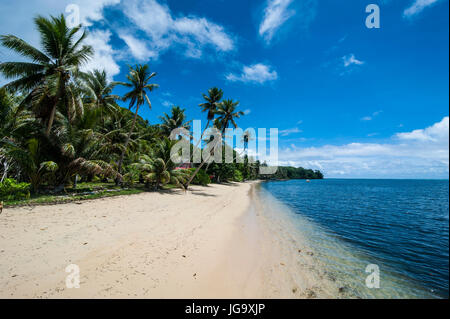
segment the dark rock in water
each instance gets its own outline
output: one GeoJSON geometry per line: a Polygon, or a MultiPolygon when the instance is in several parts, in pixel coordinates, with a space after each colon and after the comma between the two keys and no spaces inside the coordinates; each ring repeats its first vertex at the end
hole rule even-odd
{"type": "Polygon", "coordinates": [[[347,287],[340,287],[339,289],[339,293],[343,293],[347,291],[347,287]]]}
{"type": "Polygon", "coordinates": [[[314,256],[314,253],[312,252],[307,252],[307,255],[312,256],[314,256]]]}

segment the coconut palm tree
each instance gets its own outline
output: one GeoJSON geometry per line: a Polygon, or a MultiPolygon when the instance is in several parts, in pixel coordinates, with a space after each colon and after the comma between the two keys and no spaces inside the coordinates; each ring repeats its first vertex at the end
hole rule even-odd
{"type": "Polygon", "coordinates": [[[70,89],[70,83],[79,75],[79,69],[93,54],[92,46],[82,45],[88,33],[84,32],[77,38],[76,36],[81,29],[81,25],[71,28],[67,26],[65,18],[62,14],[59,18],[53,16],[49,19],[39,16],[35,18],[34,22],[40,34],[42,46],[42,51],[34,47],[23,40],[13,35],[0,35],[0,44],[12,50],[31,61],[27,62],[4,62],[0,64],[0,72],[8,79],[15,79],[5,86],[8,90],[17,91],[25,91],[29,93],[22,103],[21,107],[28,105],[38,105],[39,115],[47,122],[46,136],[50,135],[57,108],[68,107],[64,104],[68,99],[72,100],[74,91],[70,89]]]}
{"type": "MultiPolygon", "coordinates": [[[[213,121],[216,114],[217,109],[223,96],[223,90],[216,87],[214,87],[208,90],[208,94],[202,94],[205,102],[198,105],[202,108],[202,112],[207,112],[207,124],[202,132],[199,140],[194,148],[194,151],[198,149],[199,144],[202,140],[205,132],[209,126],[211,121],[213,121]]],[[[203,159],[200,165],[194,172],[185,185],[184,185],[186,190],[192,181],[198,173],[201,168],[208,159],[203,159]]]]}
{"type": "Polygon", "coordinates": [[[244,115],[244,112],[240,111],[236,111],[236,107],[239,105],[239,101],[235,101],[228,99],[220,103],[218,106],[216,113],[218,115],[217,122],[220,123],[220,127],[222,134],[222,138],[225,139],[225,132],[227,128],[231,125],[235,128],[237,128],[237,123],[236,125],[235,119],[237,119],[244,115]]]}
{"type": "Polygon", "coordinates": [[[204,94],[202,94],[204,99],[206,102],[198,105],[202,108],[202,112],[207,112],[207,122],[206,126],[201,135],[200,140],[203,138],[204,133],[209,126],[211,121],[214,119],[215,115],[221,99],[222,99],[223,95],[223,91],[222,90],[217,88],[218,87],[214,87],[208,90],[208,95],[204,94]]]}
{"type": "Polygon", "coordinates": [[[96,108],[100,110],[100,115],[103,126],[105,125],[105,116],[112,115],[118,111],[118,106],[116,102],[119,98],[119,96],[111,94],[116,84],[115,82],[111,83],[108,81],[106,72],[103,70],[96,70],[83,74],[82,77],[84,81],[83,89],[86,96],[86,101],[92,108],[96,108]]]}
{"type": "Polygon", "coordinates": [[[44,153],[40,150],[41,144],[35,137],[27,140],[22,143],[17,143],[14,141],[9,140],[1,142],[6,158],[17,164],[21,172],[30,182],[33,192],[37,192],[42,180],[46,174],[52,174],[56,172],[59,166],[53,161],[45,161],[43,157],[44,153]]]}
{"type": "Polygon", "coordinates": [[[118,169],[119,175],[122,171],[122,167],[125,154],[132,134],[134,130],[139,109],[146,101],[151,110],[151,102],[146,92],[151,92],[160,85],[155,84],[150,84],[149,80],[156,76],[156,72],[150,72],[148,65],[138,65],[133,68],[130,65],[127,77],[129,82],[119,82],[115,83],[132,89],[123,96],[123,101],[129,101],[129,107],[130,111],[134,107],[136,108],[132,124],[129,132],[124,144],[124,149],[120,157],[118,164],[118,169]]]}
{"type": "Polygon", "coordinates": [[[190,129],[190,123],[191,121],[186,122],[185,119],[186,121],[185,109],[182,109],[178,106],[173,106],[171,110],[171,116],[166,113],[162,116],[160,118],[162,122],[161,127],[163,131],[163,133],[167,136],[171,135],[170,134],[174,129],[181,128],[188,130],[190,129]]]}
{"type": "Polygon", "coordinates": [[[142,155],[137,163],[133,164],[133,168],[139,170],[143,176],[143,178],[147,184],[152,184],[156,190],[168,183],[171,183],[182,188],[188,177],[188,174],[183,170],[176,170],[176,164],[171,161],[171,150],[176,141],[172,141],[167,138],[165,138],[157,144],[151,155],[142,155]]]}
{"type": "MultiPolygon", "coordinates": [[[[214,125],[217,129],[221,131],[222,138],[222,142],[225,143],[225,132],[227,128],[231,125],[235,128],[237,128],[237,123],[236,125],[235,119],[240,118],[240,116],[244,115],[244,112],[240,111],[236,111],[236,107],[240,104],[237,100],[235,103],[232,99],[227,99],[218,104],[217,110],[215,112],[218,116],[215,120],[214,125]]],[[[207,172],[209,167],[211,162],[205,167],[207,172]]]]}

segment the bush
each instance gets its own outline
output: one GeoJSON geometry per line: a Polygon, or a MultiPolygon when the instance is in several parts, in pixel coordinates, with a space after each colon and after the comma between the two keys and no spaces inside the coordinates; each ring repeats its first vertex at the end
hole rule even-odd
{"type": "MultiPolygon", "coordinates": [[[[206,186],[211,183],[211,180],[209,176],[203,169],[200,169],[198,173],[195,177],[192,182],[192,184],[197,185],[206,186]]],[[[194,173],[196,169],[195,168],[191,168],[190,170],[189,168],[189,174],[193,174],[194,173]]]]}
{"type": "Polygon", "coordinates": [[[241,171],[236,169],[235,171],[234,169],[233,181],[238,182],[242,182],[243,180],[243,175],[241,171]]]}
{"type": "Polygon", "coordinates": [[[0,200],[15,200],[28,199],[30,196],[30,183],[17,183],[15,179],[8,178],[3,181],[0,185],[0,200]]]}

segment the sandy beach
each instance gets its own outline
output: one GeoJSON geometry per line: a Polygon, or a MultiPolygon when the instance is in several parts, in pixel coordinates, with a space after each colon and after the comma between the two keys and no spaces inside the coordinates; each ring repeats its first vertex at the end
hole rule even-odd
{"type": "Polygon", "coordinates": [[[14,208],[5,209],[0,217],[0,298],[314,298],[331,297],[336,294],[336,289],[323,273],[315,269],[313,259],[299,242],[289,236],[288,226],[258,212],[258,205],[253,201],[254,183],[235,183],[226,185],[195,186],[187,194],[178,190],[155,192],[58,205],[14,208]],[[66,288],[66,266],[76,264],[80,270],[80,288],[66,288]]]}

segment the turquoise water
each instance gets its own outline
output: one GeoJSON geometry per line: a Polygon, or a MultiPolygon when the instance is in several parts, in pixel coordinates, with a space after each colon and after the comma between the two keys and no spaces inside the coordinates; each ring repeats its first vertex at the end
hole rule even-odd
{"type": "Polygon", "coordinates": [[[289,208],[288,213],[300,232],[303,232],[317,251],[322,261],[360,297],[396,298],[449,298],[449,181],[427,180],[353,180],[328,179],[324,180],[313,180],[309,183],[303,180],[263,182],[260,192],[269,194],[289,208]],[[365,284],[365,267],[369,264],[377,264],[380,269],[380,289],[368,289],[365,284]]]}

